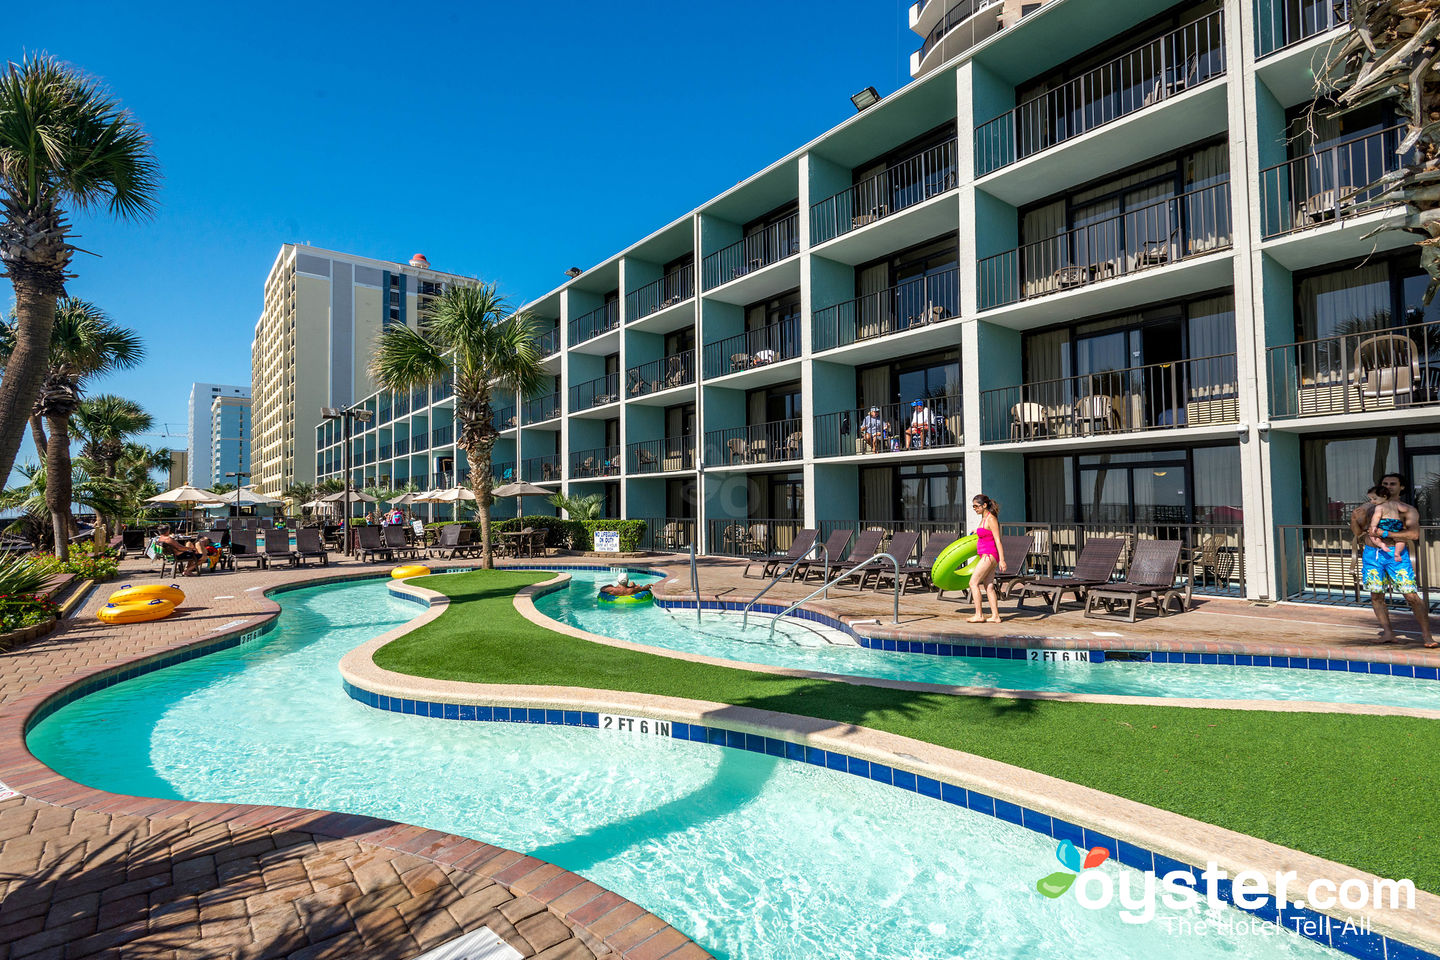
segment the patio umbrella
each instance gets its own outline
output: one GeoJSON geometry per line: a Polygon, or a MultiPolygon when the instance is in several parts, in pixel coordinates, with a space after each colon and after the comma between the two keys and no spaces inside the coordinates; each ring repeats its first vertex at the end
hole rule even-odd
{"type": "Polygon", "coordinates": [[[247,506],[271,506],[281,504],[283,500],[262,494],[250,487],[244,487],[222,495],[216,495],[223,503],[206,504],[206,509],[212,509],[224,506],[234,507],[247,506]]]}
{"type": "MultiPolygon", "coordinates": [[[[375,497],[365,493],[361,490],[351,489],[349,492],[349,499],[353,502],[359,502],[372,503],[377,502],[375,497]]],[[[319,498],[321,502],[339,503],[344,502],[346,495],[344,490],[319,498]]]]}
{"type": "Polygon", "coordinates": [[[214,493],[186,484],[147,499],[147,503],[179,505],[191,507],[193,517],[193,511],[196,506],[224,505],[225,501],[214,493]]]}
{"type": "Polygon", "coordinates": [[[525,481],[517,481],[494,488],[492,492],[497,497],[515,497],[517,501],[517,517],[523,515],[523,496],[551,496],[554,492],[525,481]]]}

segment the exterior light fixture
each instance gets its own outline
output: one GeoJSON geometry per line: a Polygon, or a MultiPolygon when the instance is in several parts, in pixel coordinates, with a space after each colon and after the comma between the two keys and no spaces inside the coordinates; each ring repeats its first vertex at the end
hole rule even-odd
{"type": "Polygon", "coordinates": [[[872,106],[880,101],[881,97],[874,86],[869,86],[864,89],[850,98],[857,111],[862,111],[872,106]]]}
{"type": "Polygon", "coordinates": [[[579,267],[572,267],[565,271],[566,275],[572,279],[580,276],[583,272],[579,267]]]}

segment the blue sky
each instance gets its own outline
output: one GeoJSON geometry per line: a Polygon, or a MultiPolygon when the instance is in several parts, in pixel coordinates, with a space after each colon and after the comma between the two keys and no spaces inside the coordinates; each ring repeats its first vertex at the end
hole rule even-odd
{"type": "MultiPolygon", "coordinates": [[[[422,251],[436,268],[490,279],[519,302],[561,283],[567,266],[588,267],[734,184],[854,113],[848,96],[869,84],[888,94],[906,82],[908,57],[920,40],[904,27],[908,0],[849,0],[601,3],[554,0],[549,3],[404,4],[22,4],[4,15],[4,58],[46,51],[104,81],[152,135],[165,178],[158,218],[142,225],[79,217],[80,245],[102,256],[79,256],[69,292],[94,301],[147,340],[146,364],[91,387],[136,398],[173,432],[182,434],[190,382],[249,383],[250,346],[266,275],[282,242],[295,241],[396,261],[422,251]]],[[[183,447],[183,438],[154,436],[150,444],[183,447]]],[[[8,286],[0,291],[5,310],[13,299],[8,286]]]]}

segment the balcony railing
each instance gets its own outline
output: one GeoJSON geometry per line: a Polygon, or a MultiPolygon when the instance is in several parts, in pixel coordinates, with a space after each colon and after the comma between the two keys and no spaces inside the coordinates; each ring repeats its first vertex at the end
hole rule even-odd
{"type": "Polygon", "coordinates": [[[705,290],[710,289],[797,254],[799,250],[798,212],[790,216],[705,257],[702,264],[705,290]]]}
{"type": "Polygon", "coordinates": [[[633,367],[627,371],[626,384],[626,393],[629,398],[688,385],[695,383],[695,351],[691,349],[680,353],[633,367]]]}
{"type": "Polygon", "coordinates": [[[403,394],[397,394],[393,406],[394,416],[397,418],[403,416],[408,415],[410,411],[410,400],[408,392],[403,394]]]}
{"type": "Polygon", "coordinates": [[[1256,57],[1262,58],[1331,30],[1348,22],[1352,14],[1352,0],[1258,0],[1256,14],[1256,57]]]}
{"type": "Polygon", "coordinates": [[[739,334],[704,346],[703,351],[705,376],[714,377],[779,362],[799,356],[802,352],[799,319],[795,317],[739,334]]]}
{"type": "Polygon", "coordinates": [[[1218,11],[1151,41],[1056,88],[1050,90],[975,128],[975,176],[982,176],[1198,86],[1226,73],[1222,13],[1218,11]]]}
{"type": "Polygon", "coordinates": [[[388,444],[379,446],[378,455],[380,460],[387,460],[391,458],[392,454],[392,447],[388,444]]]}
{"type": "Polygon", "coordinates": [[[378,422],[383,424],[389,422],[392,418],[392,407],[389,405],[382,405],[379,409],[379,417],[378,422]]]}
{"type": "Polygon", "coordinates": [[[410,401],[411,409],[417,411],[427,405],[429,392],[427,388],[423,386],[412,390],[410,401]]]}
{"type": "Polygon", "coordinates": [[[686,263],[673,272],[628,294],[626,306],[627,321],[633,321],[683,302],[694,296],[694,264],[686,263]]]}
{"type": "Polygon", "coordinates": [[[492,478],[496,484],[503,484],[513,482],[517,479],[514,461],[500,461],[496,462],[492,462],[492,478]]]}
{"type": "Polygon", "coordinates": [[[437,447],[447,445],[452,443],[454,439],[454,430],[453,425],[448,425],[440,428],[433,429],[431,433],[431,441],[433,446],[437,447]]]}
{"type": "Polygon", "coordinates": [[[1393,327],[1381,327],[1269,348],[1270,417],[1278,419],[1342,415],[1440,404],[1440,321],[1393,327]]]}
{"type": "Polygon", "coordinates": [[[819,415],[815,419],[815,454],[816,458],[883,453],[895,451],[959,447],[962,442],[962,401],[959,395],[928,397],[919,408],[909,401],[878,406],[874,413],[867,407],[819,415]]]}
{"type": "Polygon", "coordinates": [[[395,456],[402,456],[407,455],[410,451],[410,440],[407,438],[396,438],[393,445],[395,456]]]}
{"type": "Polygon", "coordinates": [[[558,353],[561,346],[561,329],[557,326],[536,337],[536,349],[537,355],[543,358],[558,353]]]}
{"type": "Polygon", "coordinates": [[[981,392],[981,442],[985,444],[1031,440],[1067,438],[1238,423],[1239,417],[1237,360],[1234,353],[1092,373],[981,392]]]}
{"type": "MultiPolygon", "coordinates": [[[[1349,524],[1324,525],[1279,525],[1279,587],[1281,599],[1304,602],[1368,606],[1372,600],[1361,583],[1361,549],[1355,545],[1349,524]]],[[[1421,525],[1419,541],[1406,543],[1422,601],[1428,606],[1440,590],[1440,526],[1421,525]]],[[[1392,591],[1383,595],[1390,605],[1405,606],[1404,598],[1392,591]]]]}
{"type": "Polygon", "coordinates": [[[803,521],[796,519],[751,519],[733,520],[709,520],[708,525],[708,553],[735,556],[768,555],[787,552],[803,526],[803,521]]]}
{"type": "Polygon", "coordinates": [[[573,347],[617,328],[620,321],[620,305],[618,301],[610,301],[599,308],[570,321],[569,326],[569,342],[573,347]]]}
{"type": "Polygon", "coordinates": [[[1403,156],[1397,152],[1407,127],[1398,125],[1368,136],[1342,143],[1262,170],[1260,174],[1262,209],[1262,236],[1266,239],[1287,233],[1369,212],[1366,206],[1382,193],[1377,181],[1415,159],[1414,150],[1403,156]]]}
{"type": "Polygon", "coordinates": [[[558,453],[527,458],[522,461],[522,469],[521,478],[529,482],[538,482],[557,481],[562,479],[561,457],[558,453]]]}
{"type": "Polygon", "coordinates": [[[872,223],[952,189],[957,185],[956,140],[952,139],[928,149],[813,205],[810,212],[812,243],[820,243],[872,223]]]}
{"type": "Polygon", "coordinates": [[[541,396],[532,398],[524,402],[522,409],[522,417],[525,424],[535,424],[560,417],[561,407],[559,391],[555,391],[541,396]]]}
{"type": "MultiPolygon", "coordinates": [[[[1001,522],[1002,535],[1030,535],[1029,572],[1049,576],[1061,576],[1073,573],[1078,556],[1087,541],[1093,538],[1125,539],[1127,547],[1115,569],[1117,573],[1129,562],[1129,552],[1139,539],[1179,540],[1183,547],[1181,564],[1177,572],[1177,584],[1189,581],[1196,594],[1244,597],[1246,576],[1243,529],[1239,523],[1192,522],[1182,513],[1172,519],[1157,515],[1166,508],[1152,507],[1157,516],[1148,522],[1136,523],[1099,521],[1087,523],[1001,522]]],[[[1235,508],[1219,508],[1235,513],[1235,508]]]]}
{"type": "Polygon", "coordinates": [[[431,387],[431,402],[436,403],[454,396],[454,382],[447,377],[431,387]]]}
{"type": "Polygon", "coordinates": [[[661,472],[694,470],[695,466],[695,438],[691,436],[678,437],[632,443],[628,445],[629,457],[634,473],[644,474],[661,472]]]}
{"type": "Polygon", "coordinates": [[[1132,209],[1123,214],[1066,232],[978,261],[980,309],[987,309],[1051,294],[1163,266],[1231,247],[1232,237],[1229,181],[1132,209]]]}
{"type": "MultiPolygon", "coordinates": [[[[944,16],[923,40],[919,58],[923,61],[931,49],[957,28],[978,14],[1001,5],[1004,0],[960,0],[949,8],[944,16]]],[[[1000,17],[1000,10],[996,9],[992,15],[1000,17]]]]}
{"type": "Polygon", "coordinates": [[[570,389],[570,409],[572,413],[616,402],[620,399],[619,392],[619,373],[612,373],[598,378],[573,385],[570,389]]]}
{"type": "Polygon", "coordinates": [[[800,417],[742,427],[707,432],[705,436],[705,461],[708,466],[716,466],[793,461],[802,458],[804,425],[800,417]]]}
{"type": "Polygon", "coordinates": [[[500,431],[512,429],[518,425],[517,414],[517,408],[513,405],[508,405],[501,407],[495,408],[493,414],[493,426],[500,431]]]}
{"type": "Polygon", "coordinates": [[[644,518],[646,530],[641,542],[641,548],[648,551],[665,552],[687,552],[692,544],[697,544],[696,539],[698,524],[694,518],[680,518],[662,517],[660,518],[644,518]]]}
{"type": "Polygon", "coordinates": [[[820,351],[889,335],[958,317],[959,311],[959,268],[950,269],[906,281],[896,286],[814,311],[812,324],[815,351],[820,351]]]}
{"type": "Polygon", "coordinates": [[[590,478],[619,476],[621,468],[621,451],[618,445],[575,451],[570,455],[570,480],[577,480],[590,478]]]}
{"type": "Polygon", "coordinates": [[[411,436],[411,449],[416,452],[429,449],[429,438],[428,434],[420,433],[411,436]]]}

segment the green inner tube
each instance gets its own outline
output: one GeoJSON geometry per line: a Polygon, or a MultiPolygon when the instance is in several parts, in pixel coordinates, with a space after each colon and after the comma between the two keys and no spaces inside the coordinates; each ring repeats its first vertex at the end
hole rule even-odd
{"type": "Polygon", "coordinates": [[[597,593],[597,600],[603,604],[626,605],[635,605],[653,602],[653,594],[648,588],[633,594],[621,596],[611,595],[603,592],[597,593]]]}

